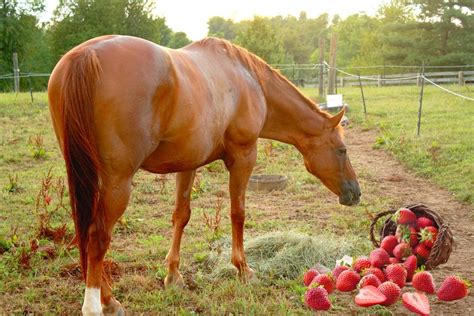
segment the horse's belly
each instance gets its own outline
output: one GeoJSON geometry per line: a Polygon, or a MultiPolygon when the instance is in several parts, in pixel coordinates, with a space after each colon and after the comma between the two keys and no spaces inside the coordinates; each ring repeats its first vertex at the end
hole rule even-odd
{"type": "Polygon", "coordinates": [[[160,143],[153,153],[147,157],[141,166],[141,168],[151,172],[163,174],[193,170],[208,163],[221,158],[224,151],[224,146],[214,146],[206,148],[203,148],[196,146],[181,144],[174,144],[164,142],[166,143],[160,143]]]}

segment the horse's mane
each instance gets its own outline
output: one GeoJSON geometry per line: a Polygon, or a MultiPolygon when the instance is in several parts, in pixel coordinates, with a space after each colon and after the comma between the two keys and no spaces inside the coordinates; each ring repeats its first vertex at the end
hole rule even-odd
{"type": "Polygon", "coordinates": [[[315,111],[328,118],[332,116],[328,113],[321,110],[316,104],[316,103],[307,97],[289,80],[278,71],[272,67],[261,58],[244,48],[233,44],[227,40],[214,37],[208,37],[190,45],[197,44],[209,48],[217,50],[218,49],[222,49],[226,50],[231,58],[239,60],[249,71],[255,75],[255,79],[259,82],[263,89],[269,76],[273,76],[277,79],[282,81],[290,86],[301,95],[300,96],[306,100],[306,104],[311,107],[315,111]]]}

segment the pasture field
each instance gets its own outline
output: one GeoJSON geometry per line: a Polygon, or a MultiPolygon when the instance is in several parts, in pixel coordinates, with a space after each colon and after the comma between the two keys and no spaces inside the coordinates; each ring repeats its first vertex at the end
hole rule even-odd
{"type": "MultiPolygon", "coordinates": [[[[217,257],[227,251],[230,229],[227,176],[223,163],[218,161],[200,169],[193,188],[192,215],[184,234],[181,251],[181,271],[187,285],[185,289],[163,288],[163,281],[166,274],[165,256],[171,243],[171,216],[174,205],[174,175],[156,175],[141,171],[134,177],[132,199],[126,212],[116,225],[110,250],[107,256],[107,269],[113,281],[114,294],[128,312],[156,315],[231,314],[276,315],[312,315],[302,302],[302,273],[310,266],[303,266],[290,277],[276,273],[256,271],[260,282],[243,286],[232,274],[214,272],[223,270],[217,257]]],[[[35,93],[35,103],[31,104],[28,94],[0,94],[0,121],[2,132],[0,139],[0,313],[77,314],[81,307],[84,287],[78,267],[78,250],[67,248],[74,231],[63,183],[65,169],[51,125],[45,93],[35,93]]],[[[337,204],[337,198],[304,169],[301,155],[292,146],[261,139],[255,172],[287,174],[289,181],[286,191],[266,193],[247,191],[247,216],[245,235],[247,240],[280,231],[312,236],[327,243],[328,249],[320,254],[319,261],[329,266],[341,254],[334,250],[334,244],[339,245],[350,255],[368,254],[371,248],[367,235],[372,216],[379,211],[399,206],[403,199],[387,193],[379,180],[379,170],[366,161],[367,156],[356,156],[353,162],[363,193],[362,204],[349,208],[337,204]]],[[[366,89],[369,117],[364,121],[358,88],[341,89],[352,110],[348,115],[354,122],[347,131],[349,152],[351,157],[351,143],[357,144],[356,135],[375,128],[379,134],[370,147],[385,148],[417,173],[430,178],[456,194],[457,199],[473,203],[473,152],[472,129],[473,105],[428,88],[426,94],[421,138],[416,138],[417,87],[366,89]]],[[[385,314],[403,311],[403,307],[377,307],[365,310],[356,307],[350,294],[337,294],[333,300],[333,313],[340,314],[374,312],[385,314]]],[[[458,88],[457,92],[470,93],[467,88],[458,88]]],[[[387,162],[374,158],[380,167],[387,162]]]]}

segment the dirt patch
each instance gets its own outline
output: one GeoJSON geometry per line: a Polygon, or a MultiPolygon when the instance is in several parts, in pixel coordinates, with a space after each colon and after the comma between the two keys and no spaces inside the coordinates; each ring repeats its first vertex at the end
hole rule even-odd
{"type": "MultiPolygon", "coordinates": [[[[351,162],[356,170],[361,169],[369,171],[378,183],[379,193],[392,199],[400,206],[416,203],[422,203],[434,210],[449,224],[455,239],[455,247],[447,264],[439,266],[432,272],[438,286],[447,275],[457,274],[463,277],[472,279],[474,268],[469,262],[474,258],[474,233],[472,229],[474,222],[473,216],[474,210],[472,206],[455,200],[452,194],[429,181],[416,175],[405,168],[393,157],[382,150],[377,150],[372,148],[377,135],[375,131],[364,131],[359,128],[352,128],[346,135],[346,141],[350,150],[351,162]]],[[[449,303],[441,303],[434,296],[430,297],[432,313],[436,315],[443,314],[447,315],[472,314],[474,309],[474,297],[471,293],[467,298],[460,301],[449,303]]],[[[396,308],[396,314],[406,312],[402,305],[396,308]]]]}

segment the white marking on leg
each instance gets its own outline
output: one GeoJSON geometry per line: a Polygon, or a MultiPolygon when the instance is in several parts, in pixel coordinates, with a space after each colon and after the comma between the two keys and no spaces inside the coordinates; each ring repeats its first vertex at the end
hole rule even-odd
{"type": "Polygon", "coordinates": [[[82,308],[82,314],[85,316],[98,316],[102,315],[102,309],[100,295],[100,289],[98,288],[88,288],[86,287],[85,291],[84,302],[82,308]]]}

